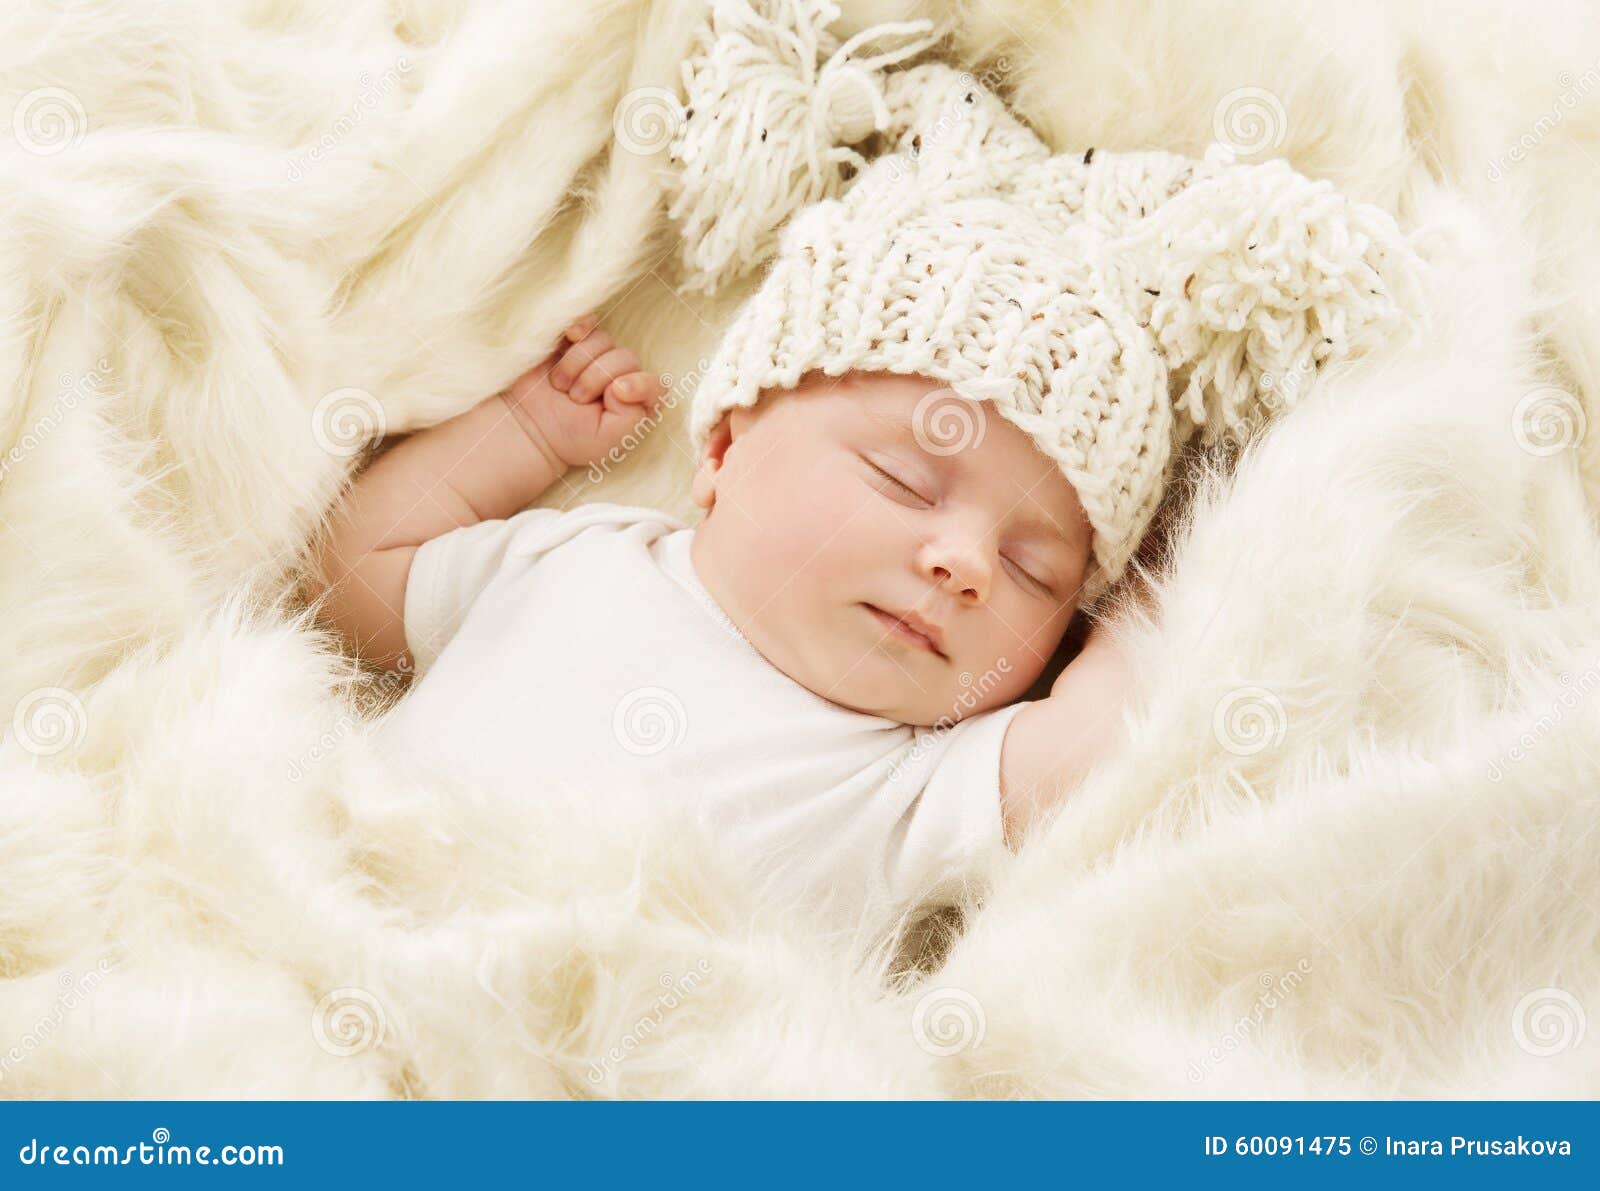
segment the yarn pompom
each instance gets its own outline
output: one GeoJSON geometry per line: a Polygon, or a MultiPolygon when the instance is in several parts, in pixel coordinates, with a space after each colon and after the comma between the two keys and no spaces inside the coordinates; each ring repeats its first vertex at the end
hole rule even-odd
{"type": "Polygon", "coordinates": [[[842,43],[827,29],[841,12],[834,0],[712,0],[709,18],[682,67],[686,104],[669,152],[678,169],[669,184],[669,216],[680,226],[686,289],[710,292],[763,263],[776,248],[778,228],[799,207],[837,194],[868,162],[852,147],[889,123],[883,94],[883,70],[923,51],[942,37],[927,19],[868,27],[842,43]],[[875,53],[860,53],[871,42],[883,46],[875,53]]]}
{"type": "Polygon", "coordinates": [[[1375,346],[1408,323],[1408,310],[1415,310],[1421,262],[1389,214],[1371,205],[1352,202],[1326,181],[1312,181],[1280,159],[1253,165],[1236,164],[1226,150],[1214,147],[1189,183],[1113,243],[1111,259],[1120,263],[1126,297],[1146,323],[1175,380],[1184,386],[1174,399],[1180,439],[1198,432],[1205,443],[1248,428],[1303,396],[1318,368],[1375,346]]]}

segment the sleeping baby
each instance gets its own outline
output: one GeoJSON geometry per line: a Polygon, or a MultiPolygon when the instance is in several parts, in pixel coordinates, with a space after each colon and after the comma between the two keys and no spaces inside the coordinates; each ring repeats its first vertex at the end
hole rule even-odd
{"type": "Polygon", "coordinates": [[[569,329],[565,348],[468,413],[400,441],[361,475],[336,517],[322,554],[329,619],[371,660],[411,665],[418,679],[383,727],[386,738],[459,775],[574,787],[620,785],[694,803],[773,896],[850,919],[871,908],[915,904],[1010,837],[1090,763],[1123,689],[1116,652],[1093,640],[1042,702],[1017,703],[1058,647],[1080,595],[1091,531],[1070,484],[1017,427],[990,417],[968,448],[944,454],[918,444],[929,397],[960,401],[933,381],[891,374],[809,375],[789,393],[728,413],[709,436],[692,484],[705,518],[693,529],[655,510],[600,504],[517,512],[567,471],[604,457],[661,399],[660,382],[587,320],[569,329]]]}
{"type": "MultiPolygon", "coordinates": [[[[504,390],[449,421],[401,439],[359,475],[332,517],[318,555],[318,594],[327,619],[365,659],[414,671],[416,682],[381,727],[385,740],[428,763],[489,783],[638,790],[688,806],[768,896],[844,933],[868,929],[952,892],[1071,792],[1111,749],[1130,691],[1129,667],[1107,633],[1095,631],[1042,698],[1026,698],[1060,647],[1075,612],[1096,609],[1125,572],[1159,505],[1177,443],[1250,428],[1267,372],[1293,377],[1346,354],[1398,320],[1388,277],[1400,253],[1393,223],[1274,162],[1258,167],[1158,153],[1053,155],[989,93],[945,66],[894,71],[882,86],[894,154],[864,167],[848,190],[783,213],[775,259],[724,335],[691,405],[695,526],[650,509],[595,503],[564,511],[525,508],[565,473],[613,454],[663,400],[659,380],[588,317],[567,328],[559,348],[504,390]]],[[[772,176],[802,178],[798,159],[774,163],[753,122],[695,130],[739,94],[707,95],[689,87],[695,103],[673,150],[685,169],[674,213],[685,229],[691,274],[705,284],[728,279],[773,229],[772,176]]]]}

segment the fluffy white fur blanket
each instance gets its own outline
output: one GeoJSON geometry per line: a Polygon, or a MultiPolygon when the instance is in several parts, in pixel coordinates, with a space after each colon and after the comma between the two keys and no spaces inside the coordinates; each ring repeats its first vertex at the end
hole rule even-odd
{"type": "MultiPolygon", "coordinates": [[[[369,742],[369,718],[393,692],[354,675],[283,597],[364,433],[407,431],[459,411],[519,373],[571,314],[594,307],[651,365],[688,383],[740,295],[680,297],[661,187],[662,146],[648,106],[673,87],[699,6],[636,0],[524,4],[456,0],[36,3],[0,14],[0,189],[0,651],[0,1094],[35,1096],[913,1096],[1600,1095],[1600,1041],[1585,1032],[1600,1003],[1600,553],[1590,503],[1600,490],[1599,329],[1600,33],[1588,4],[1328,5],[876,0],[848,5],[843,25],[955,13],[954,57],[999,75],[1001,90],[1055,146],[1201,151],[1216,138],[1250,138],[1422,230],[1433,269],[1425,333],[1319,382],[1222,478],[1202,482],[1152,621],[1123,622],[1145,684],[1120,752],[1016,858],[1001,861],[960,937],[916,978],[892,981],[755,908],[719,867],[715,840],[692,837],[642,790],[556,800],[539,786],[495,794],[393,767],[369,742]]],[[[684,510],[683,408],[599,484],[577,475],[556,500],[616,499],[684,510]]]]}

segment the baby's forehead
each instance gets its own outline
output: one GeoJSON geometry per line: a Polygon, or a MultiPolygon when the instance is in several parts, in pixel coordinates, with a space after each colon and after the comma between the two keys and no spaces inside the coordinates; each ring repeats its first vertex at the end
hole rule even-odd
{"type": "Polygon", "coordinates": [[[846,420],[861,422],[910,436],[919,422],[949,403],[962,403],[966,400],[941,381],[915,376],[850,372],[836,379],[832,387],[839,409],[846,420]]]}

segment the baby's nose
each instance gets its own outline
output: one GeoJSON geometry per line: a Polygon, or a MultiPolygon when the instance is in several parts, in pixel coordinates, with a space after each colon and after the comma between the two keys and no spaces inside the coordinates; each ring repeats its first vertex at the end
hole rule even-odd
{"type": "Polygon", "coordinates": [[[981,602],[988,599],[991,569],[984,560],[982,550],[971,544],[947,543],[944,548],[930,553],[927,572],[939,587],[963,600],[981,602]]]}

